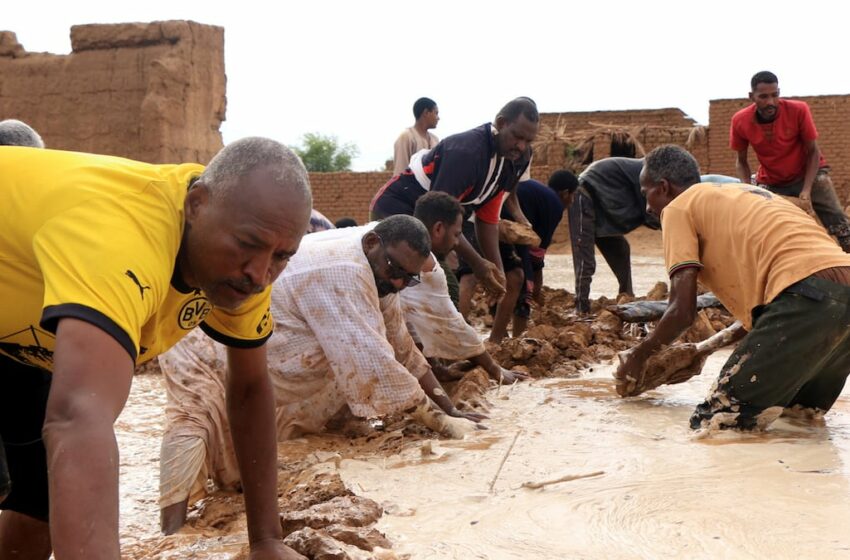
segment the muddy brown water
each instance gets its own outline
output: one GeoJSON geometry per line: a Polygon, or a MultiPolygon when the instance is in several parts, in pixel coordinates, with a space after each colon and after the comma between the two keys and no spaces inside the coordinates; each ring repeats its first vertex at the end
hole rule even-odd
{"type": "MultiPolygon", "coordinates": [[[[768,433],[756,435],[724,433],[698,440],[686,425],[693,407],[703,398],[729,351],[724,349],[710,358],[701,376],[681,385],[660,388],[635,399],[618,399],[611,383],[612,364],[598,364],[575,379],[542,379],[492,390],[486,396],[492,406],[487,431],[478,431],[462,441],[431,440],[431,453],[423,452],[424,441],[402,437],[391,452],[377,448],[345,449],[343,461],[334,460],[333,446],[347,447],[342,439],[304,439],[280,444],[282,456],[311,465],[311,469],[337,471],[353,492],[382,503],[386,512],[377,527],[393,542],[396,555],[415,559],[702,558],[850,558],[850,391],[846,390],[820,426],[779,420],[768,433]],[[594,476],[527,489],[521,485],[601,472],[594,476]]],[[[137,559],[172,558],[225,559],[242,557],[246,541],[244,515],[234,512],[222,529],[189,527],[177,536],[161,537],[158,533],[158,461],[164,402],[163,388],[157,375],[136,376],[128,404],[115,426],[121,453],[121,537],[124,557],[137,559]]],[[[665,276],[660,257],[633,257],[636,294],[644,293],[665,276]]],[[[568,254],[547,257],[546,284],[572,290],[572,266],[568,254]]],[[[616,285],[604,262],[600,259],[592,296],[613,295],[616,285]]]]}

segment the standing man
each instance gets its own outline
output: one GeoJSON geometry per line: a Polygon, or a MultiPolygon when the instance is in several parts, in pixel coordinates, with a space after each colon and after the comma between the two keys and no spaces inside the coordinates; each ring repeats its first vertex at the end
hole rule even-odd
{"type": "Polygon", "coordinates": [[[633,295],[630,261],[630,246],[624,235],[643,225],[655,230],[660,227],[657,218],[648,213],[645,199],[640,190],[639,178],[644,159],[612,157],[595,161],[579,176],[577,185],[570,186],[575,193],[569,208],[569,226],[575,277],[576,308],[579,313],[590,313],[590,287],[596,267],[594,246],[599,249],[618,281],[618,292],[633,295]]]}
{"type": "Polygon", "coordinates": [[[752,76],[749,97],[753,104],[735,113],[732,119],[730,134],[730,147],[736,151],[736,170],[741,182],[751,183],[751,172],[747,155],[748,149],[751,145],[759,162],[756,178],[756,183],[775,193],[799,198],[803,204],[815,213],[829,233],[837,238],[839,244],[845,252],[850,252],[850,222],[841,207],[829,175],[829,168],[817,145],[818,134],[808,105],[804,102],[780,98],[777,76],[766,70],[752,76]]]}
{"type": "MultiPolygon", "coordinates": [[[[496,308],[489,341],[498,343],[508,335],[508,324],[512,321],[512,330],[515,337],[525,331],[530,315],[530,299],[542,304],[543,269],[546,251],[551,243],[555,230],[562,220],[565,207],[570,205],[577,183],[577,178],[569,170],[559,170],[552,174],[547,185],[534,180],[521,181],[517,186],[516,195],[522,210],[541,242],[538,247],[499,243],[506,274],[506,295],[496,308]]],[[[508,210],[504,208],[501,218],[514,219],[508,210]]]]}
{"type": "Polygon", "coordinates": [[[439,143],[439,137],[428,131],[437,127],[439,120],[439,112],[436,102],[426,97],[422,97],[416,100],[413,107],[415,122],[412,127],[404,129],[397,139],[394,145],[394,162],[393,175],[400,175],[408,166],[412,155],[421,150],[429,150],[439,143]]]}
{"type": "Polygon", "coordinates": [[[306,170],[289,148],[266,138],[247,138],[228,145],[204,168],[198,164],[151,165],[115,157],[18,147],[0,147],[0,220],[5,226],[0,249],[0,431],[11,477],[11,491],[0,507],[0,557],[47,559],[52,551],[61,559],[118,559],[118,451],[112,426],[129,394],[134,366],[157,356],[198,325],[209,336],[228,346],[228,411],[244,485],[252,560],[301,557],[283,545],[277,506],[277,459],[272,392],[266,369],[265,342],[271,333],[270,285],[296,251],[309,221],[311,200],[306,170]]]}
{"type": "MultiPolygon", "coordinates": [[[[476,277],[487,290],[501,298],[504,293],[504,277],[498,246],[498,222],[504,194],[512,191],[528,165],[532,154],[531,145],[537,134],[539,123],[539,115],[535,102],[525,96],[511,101],[500,110],[492,124],[486,123],[474,129],[447,137],[430,151],[414,154],[408,168],[400,175],[394,177],[378,191],[371,203],[370,211],[375,219],[397,214],[413,215],[416,200],[428,191],[447,192],[459,200],[466,210],[475,214],[475,233],[482,252],[481,256],[465,238],[461,238],[456,249],[458,254],[471,268],[476,277]]],[[[506,203],[522,223],[527,223],[514,196],[508,198],[506,203]]]]}
{"type": "Polygon", "coordinates": [[[651,211],[661,216],[665,261],[671,281],[670,304],[654,330],[631,353],[615,374],[619,394],[627,394],[630,384],[640,380],[646,360],[665,345],[670,343],[692,324],[696,314],[697,281],[712,291],[748,332],[727,361],[707,400],[697,407],[690,420],[691,429],[703,427],[750,430],[765,428],[786,409],[797,408],[816,413],[828,412],[840,393],[850,370],[850,257],[842,252],[820,226],[794,205],[762,188],[740,183],[700,183],[697,161],[679,146],[665,145],[648,153],[640,182],[651,211]]]}

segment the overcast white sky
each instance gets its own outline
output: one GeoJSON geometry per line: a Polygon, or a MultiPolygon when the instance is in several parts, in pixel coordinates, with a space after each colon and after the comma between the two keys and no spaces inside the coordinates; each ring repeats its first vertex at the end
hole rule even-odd
{"type": "Polygon", "coordinates": [[[778,74],[783,95],[850,94],[846,19],[839,13],[840,3],[817,0],[750,2],[743,0],[681,1],[587,1],[582,3],[553,0],[433,0],[425,2],[386,1],[204,2],[183,0],[130,2],[77,1],[73,2],[17,2],[3,11],[0,29],[15,31],[26,50],[69,53],[71,24],[187,19],[225,27],[228,116],[222,127],[225,143],[247,135],[269,136],[292,146],[308,131],[328,134],[357,145],[361,153],[354,163],[355,171],[381,170],[401,129],[412,124],[412,103],[422,95],[437,101],[442,119],[435,133],[442,138],[489,121],[506,101],[521,94],[534,98],[542,112],[609,110],[678,107],[702,124],[707,124],[709,100],[746,96],[752,74],[765,68],[778,74]]]}

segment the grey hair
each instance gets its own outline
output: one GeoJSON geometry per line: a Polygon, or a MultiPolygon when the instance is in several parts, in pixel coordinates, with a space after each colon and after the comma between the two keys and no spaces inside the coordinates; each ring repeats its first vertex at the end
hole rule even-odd
{"type": "Polygon", "coordinates": [[[32,127],[21,121],[12,119],[0,121],[0,145],[11,146],[21,146],[39,148],[44,148],[45,145],[41,137],[32,127]]]}
{"type": "Polygon", "coordinates": [[[658,183],[663,179],[676,186],[685,189],[697,183],[701,182],[698,161],[686,150],[678,145],[667,144],[656,148],[646,155],[644,166],[644,171],[648,179],[653,183],[658,183]]]}
{"type": "Polygon", "coordinates": [[[430,235],[423,222],[412,216],[400,214],[385,218],[376,225],[373,230],[380,238],[385,246],[394,245],[401,242],[405,242],[415,251],[422,256],[430,255],[431,247],[430,235]]]}
{"type": "Polygon", "coordinates": [[[229,196],[241,179],[258,169],[268,169],[272,171],[275,185],[284,188],[292,189],[306,198],[312,206],[312,198],[307,171],[300,159],[292,150],[277,141],[261,137],[248,137],[230,143],[216,154],[207,166],[197,182],[207,185],[213,197],[224,197],[229,196]]]}

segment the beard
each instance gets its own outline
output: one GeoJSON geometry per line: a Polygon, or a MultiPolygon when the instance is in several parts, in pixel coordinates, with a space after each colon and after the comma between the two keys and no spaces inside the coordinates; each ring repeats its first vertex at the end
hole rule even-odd
{"type": "Polygon", "coordinates": [[[375,278],[378,294],[381,298],[399,291],[392,283],[386,280],[375,278]]]}

